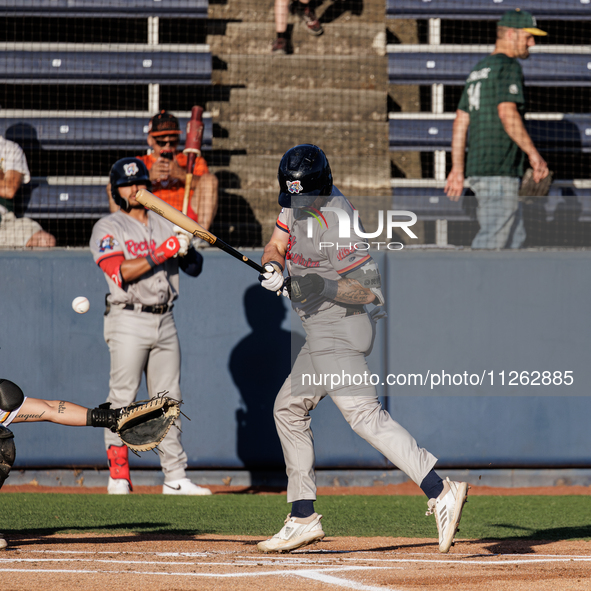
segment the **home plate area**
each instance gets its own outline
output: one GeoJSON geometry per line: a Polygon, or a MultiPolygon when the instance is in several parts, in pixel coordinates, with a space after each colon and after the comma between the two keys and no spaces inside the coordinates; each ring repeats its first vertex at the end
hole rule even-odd
{"type": "Polygon", "coordinates": [[[286,589],[300,591],[351,589],[366,591],[434,589],[438,591],[455,589],[460,584],[463,589],[489,591],[493,581],[495,590],[555,590],[559,589],[588,590],[591,577],[591,543],[587,541],[552,542],[459,540],[448,555],[439,554],[435,539],[379,538],[326,538],[321,543],[286,554],[260,554],[255,547],[261,537],[205,535],[188,537],[85,534],[62,534],[48,536],[17,536],[10,539],[10,546],[0,554],[0,569],[3,589],[35,591],[49,588],[61,591],[83,590],[102,591],[211,589],[236,590],[286,589]]]}

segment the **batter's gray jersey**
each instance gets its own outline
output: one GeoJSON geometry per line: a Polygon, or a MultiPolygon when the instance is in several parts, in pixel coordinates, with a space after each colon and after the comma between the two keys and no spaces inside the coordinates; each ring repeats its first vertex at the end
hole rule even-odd
{"type": "MultiPolygon", "coordinates": [[[[353,307],[317,296],[303,303],[292,303],[302,318],[307,340],[298,355],[290,375],[284,383],[275,401],[274,416],[284,455],[288,480],[287,500],[317,499],[314,469],[314,447],[309,414],[325,396],[329,395],[353,429],[419,485],[438,460],[427,451],[419,447],[413,437],[382,408],[373,384],[356,378],[370,374],[365,357],[372,345],[375,332],[371,317],[358,310],[351,314],[353,307]],[[339,376],[339,383],[322,384],[321,376],[339,376]]],[[[365,248],[366,241],[357,235],[354,226],[354,208],[338,189],[333,188],[331,197],[324,206],[338,211],[320,211],[310,208],[300,210],[283,209],[278,218],[276,227],[289,234],[286,264],[289,274],[295,276],[315,273],[329,280],[338,280],[344,277],[354,278],[376,295],[375,303],[383,303],[377,266],[365,248]],[[347,227],[351,237],[345,237],[347,227]]]]}
{"type": "MultiPolygon", "coordinates": [[[[144,257],[164,243],[166,239],[174,235],[172,223],[148,210],[148,226],[144,225],[126,213],[119,211],[100,219],[94,227],[90,243],[90,248],[96,263],[100,265],[111,258],[111,262],[128,260],[144,257]]],[[[179,288],[178,259],[172,257],[143,275],[140,279],[130,283],[123,283],[118,266],[112,265],[113,270],[111,274],[104,272],[110,290],[109,301],[114,304],[131,304],[140,303],[147,306],[155,305],[170,304],[177,298],[179,288]]]]}
{"type": "MultiPolygon", "coordinates": [[[[277,228],[290,234],[286,255],[286,267],[290,276],[303,276],[309,273],[315,273],[326,279],[335,280],[354,274],[363,267],[370,268],[377,282],[373,287],[380,288],[376,265],[365,246],[365,240],[357,235],[354,226],[355,208],[334,185],[330,198],[322,207],[339,210],[340,214],[334,211],[319,211],[311,207],[300,209],[284,208],[279,215],[276,224],[277,228]],[[349,237],[345,237],[345,219],[348,224],[349,237]]],[[[330,310],[338,317],[345,314],[344,308],[337,303],[319,296],[312,296],[303,303],[292,303],[294,308],[301,317],[330,310]]]]}

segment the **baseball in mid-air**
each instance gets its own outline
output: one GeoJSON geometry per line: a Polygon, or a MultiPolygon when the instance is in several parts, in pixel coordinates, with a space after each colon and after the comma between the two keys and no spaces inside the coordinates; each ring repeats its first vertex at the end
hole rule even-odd
{"type": "Polygon", "coordinates": [[[89,309],[90,305],[89,301],[86,297],[80,296],[75,298],[72,302],[72,307],[75,312],[79,314],[85,314],[89,309]]]}

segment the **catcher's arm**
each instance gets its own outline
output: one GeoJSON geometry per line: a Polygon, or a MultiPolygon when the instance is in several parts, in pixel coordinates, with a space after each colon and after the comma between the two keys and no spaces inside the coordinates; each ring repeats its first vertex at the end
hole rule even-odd
{"type": "Polygon", "coordinates": [[[26,422],[49,422],[69,426],[88,426],[110,428],[114,428],[121,411],[117,409],[110,409],[108,403],[92,410],[68,401],[36,399],[38,398],[26,398],[13,422],[17,423],[26,422]]]}

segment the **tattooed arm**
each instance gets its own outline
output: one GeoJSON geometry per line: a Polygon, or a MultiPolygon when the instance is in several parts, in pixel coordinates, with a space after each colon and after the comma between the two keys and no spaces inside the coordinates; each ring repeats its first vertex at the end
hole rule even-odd
{"type": "Polygon", "coordinates": [[[31,398],[27,398],[21,407],[17,415],[13,421],[14,423],[25,422],[33,422],[46,421],[71,426],[87,426],[87,408],[78,405],[67,401],[53,401],[31,398]]]}
{"type": "Polygon", "coordinates": [[[342,278],[337,283],[337,293],[334,300],[341,303],[363,305],[371,303],[375,298],[374,293],[369,289],[364,287],[355,279],[342,278]]]}

